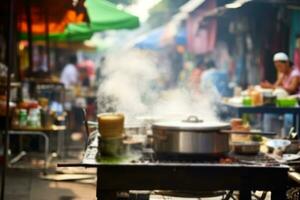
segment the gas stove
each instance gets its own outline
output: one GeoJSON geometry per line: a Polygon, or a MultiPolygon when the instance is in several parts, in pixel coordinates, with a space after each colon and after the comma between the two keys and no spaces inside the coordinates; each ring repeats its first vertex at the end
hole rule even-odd
{"type": "Polygon", "coordinates": [[[217,164],[226,165],[247,165],[271,167],[274,166],[280,166],[280,163],[273,158],[268,155],[264,153],[260,153],[255,155],[240,155],[233,153],[224,154],[220,155],[206,155],[188,154],[184,155],[172,154],[157,154],[151,149],[145,149],[142,151],[142,155],[139,160],[133,162],[140,163],[151,163],[155,164],[155,163],[159,164],[164,163],[189,164],[206,164],[219,165],[217,164]]]}
{"type": "MultiPolygon", "coordinates": [[[[131,163],[138,164],[143,164],[148,163],[153,165],[158,164],[164,164],[166,163],[182,165],[189,164],[221,165],[225,165],[260,166],[265,167],[280,166],[281,164],[273,158],[267,154],[263,153],[252,155],[242,155],[236,154],[232,152],[225,154],[200,154],[177,154],[161,153],[157,154],[153,149],[148,147],[149,148],[144,148],[134,152],[134,156],[132,156],[132,159],[125,159],[131,163]]],[[[98,139],[97,135],[95,133],[94,137],[91,137],[86,150],[83,161],[85,163],[95,163],[95,158],[101,158],[98,139]]],[[[125,157],[130,157],[130,155],[125,155],[125,157]]],[[[100,159],[96,159],[97,161],[102,160],[100,159]]]]}
{"type": "MultiPolygon", "coordinates": [[[[273,158],[268,155],[264,153],[260,153],[256,155],[240,155],[233,153],[213,155],[211,154],[207,155],[191,154],[157,154],[150,148],[144,148],[138,152],[134,152],[134,156],[132,156],[132,159],[126,159],[128,162],[136,164],[144,164],[148,163],[153,165],[158,164],[164,164],[166,163],[182,165],[188,164],[223,165],[233,165],[262,166],[269,167],[276,166],[280,166],[280,163],[273,158]]],[[[101,155],[99,151],[97,137],[95,137],[93,141],[89,144],[84,155],[83,163],[90,164],[96,164],[101,159],[101,155]]],[[[126,155],[125,157],[130,157],[130,155],[126,155]]]]}
{"type": "Polygon", "coordinates": [[[71,166],[90,167],[97,167],[97,197],[104,200],[114,200],[119,191],[130,191],[134,190],[145,191],[171,191],[172,195],[176,191],[177,195],[190,195],[203,196],[197,192],[209,192],[213,191],[222,192],[226,191],[226,195],[232,195],[231,191],[239,191],[240,199],[251,199],[251,191],[271,191],[272,198],[276,199],[285,199],[288,182],[288,167],[280,164],[274,159],[265,154],[261,153],[256,155],[238,155],[231,153],[212,157],[208,156],[192,155],[188,157],[181,156],[179,157],[167,155],[156,155],[152,149],[140,149],[138,153],[131,157],[126,154],[127,159],[113,159],[106,163],[99,153],[97,137],[90,137],[82,162],[71,166]]]}

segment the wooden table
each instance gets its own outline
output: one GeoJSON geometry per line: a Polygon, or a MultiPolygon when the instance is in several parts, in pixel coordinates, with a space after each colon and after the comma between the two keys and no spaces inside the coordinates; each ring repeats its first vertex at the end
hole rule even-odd
{"type": "Polygon", "coordinates": [[[97,168],[97,199],[106,200],[116,200],[118,192],[122,191],[137,190],[166,190],[189,191],[204,191],[227,190],[236,190],[240,191],[240,198],[246,200],[251,199],[251,191],[255,190],[272,191],[272,200],[280,200],[285,199],[288,182],[288,166],[281,165],[275,166],[264,166],[240,164],[199,163],[189,163],[141,162],[132,162],[126,161],[110,163],[97,161],[98,143],[96,134],[92,133],[83,159],[81,163],[63,163],[57,165],[64,167],[90,167],[97,168]]]}

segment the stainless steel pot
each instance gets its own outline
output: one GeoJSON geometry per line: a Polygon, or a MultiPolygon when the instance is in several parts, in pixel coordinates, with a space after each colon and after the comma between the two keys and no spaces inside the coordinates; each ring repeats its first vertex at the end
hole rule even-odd
{"type": "Polygon", "coordinates": [[[176,122],[157,122],[152,125],[153,137],[153,148],[156,154],[199,154],[212,155],[223,154],[228,153],[229,149],[229,133],[223,133],[222,130],[226,130],[230,128],[230,125],[226,123],[212,122],[205,122],[200,120],[196,117],[193,116],[188,118],[188,120],[176,122]]]}

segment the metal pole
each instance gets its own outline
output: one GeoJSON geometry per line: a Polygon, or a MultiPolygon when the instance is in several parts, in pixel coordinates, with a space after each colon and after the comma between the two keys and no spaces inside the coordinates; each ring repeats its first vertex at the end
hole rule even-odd
{"type": "Polygon", "coordinates": [[[46,46],[45,44],[46,48],[46,54],[47,64],[48,72],[50,72],[50,47],[49,32],[49,14],[47,6],[45,6],[45,38],[46,46]]]}
{"type": "Polygon", "coordinates": [[[10,0],[9,3],[9,13],[8,42],[8,64],[7,76],[6,91],[6,123],[3,140],[4,142],[4,158],[2,171],[1,178],[2,176],[1,183],[1,200],[4,200],[5,192],[6,173],[7,163],[8,146],[7,145],[8,136],[9,122],[10,124],[9,115],[9,111],[10,91],[11,75],[12,69],[14,66],[15,61],[14,60],[16,57],[15,51],[16,49],[14,48],[15,42],[14,43],[15,38],[14,35],[16,34],[15,31],[15,15],[14,10],[15,12],[14,6],[15,8],[15,2],[14,0],[10,0]]]}
{"type": "Polygon", "coordinates": [[[32,41],[33,43],[32,36],[32,27],[31,10],[31,0],[25,0],[25,7],[26,17],[27,25],[27,29],[28,39],[27,37],[28,45],[28,52],[29,66],[29,70],[31,74],[33,70],[33,48],[32,41]]]}

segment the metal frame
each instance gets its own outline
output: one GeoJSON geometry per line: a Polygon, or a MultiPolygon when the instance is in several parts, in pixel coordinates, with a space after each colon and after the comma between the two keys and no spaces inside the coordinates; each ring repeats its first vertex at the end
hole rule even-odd
{"type": "MultiPolygon", "coordinates": [[[[23,136],[21,135],[26,135],[30,136],[31,135],[35,135],[43,137],[45,141],[44,152],[44,161],[45,159],[44,168],[44,174],[47,174],[48,164],[50,160],[50,153],[49,149],[50,143],[49,134],[57,133],[57,147],[56,151],[58,155],[62,159],[64,159],[64,144],[65,142],[63,132],[66,129],[50,130],[23,130],[20,129],[16,130],[10,130],[8,133],[9,137],[11,135],[18,135],[23,136]],[[62,135],[62,137],[59,136],[62,135]]],[[[10,142],[8,137],[8,139],[8,149],[10,142]]]]}
{"type": "Polygon", "coordinates": [[[146,164],[142,165],[136,164],[131,165],[101,165],[97,167],[97,198],[103,200],[117,200],[117,192],[133,190],[164,190],[199,191],[226,190],[240,190],[240,199],[247,200],[251,200],[251,191],[258,190],[271,191],[272,195],[272,200],[279,200],[286,199],[286,194],[288,178],[288,168],[266,168],[241,166],[237,167],[223,165],[206,165],[202,164],[190,166],[179,164],[169,165],[171,164],[152,165],[146,164]]]}
{"type": "MultiPolygon", "coordinates": [[[[38,131],[17,131],[11,130],[13,131],[9,131],[9,135],[37,135],[43,137],[45,141],[44,154],[44,161],[45,159],[44,166],[44,173],[46,174],[48,166],[49,149],[49,139],[48,135],[44,132],[38,131]]],[[[9,136],[8,139],[8,149],[10,144],[9,136]]]]}

